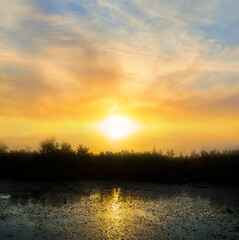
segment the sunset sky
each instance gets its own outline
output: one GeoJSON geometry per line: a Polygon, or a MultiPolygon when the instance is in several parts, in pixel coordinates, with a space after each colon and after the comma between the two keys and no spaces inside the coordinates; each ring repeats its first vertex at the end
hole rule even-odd
{"type": "Polygon", "coordinates": [[[239,148],[239,0],[233,0],[127,0],[0,0],[0,139],[12,148],[24,148],[26,144],[35,148],[40,140],[53,136],[60,141],[68,141],[74,146],[81,143],[89,147],[94,151],[133,149],[142,151],[147,150],[173,148],[177,151],[185,151],[207,149],[239,148]],[[139,129],[126,137],[118,139],[111,139],[95,127],[112,114],[122,116],[139,125],[139,129]]]}

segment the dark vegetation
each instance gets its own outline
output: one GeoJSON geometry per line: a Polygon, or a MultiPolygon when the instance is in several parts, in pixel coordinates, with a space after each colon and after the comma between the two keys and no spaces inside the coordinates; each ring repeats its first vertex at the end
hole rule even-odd
{"type": "Polygon", "coordinates": [[[172,149],[165,154],[154,150],[150,152],[143,152],[123,151],[115,153],[109,152],[103,152],[98,154],[94,154],[85,146],[79,145],[77,149],[73,150],[70,144],[65,142],[59,144],[54,138],[45,140],[40,143],[39,151],[21,150],[13,150],[9,151],[7,146],[0,142],[0,178],[10,178],[26,180],[72,180],[76,179],[93,180],[109,180],[132,181],[143,181],[165,183],[207,182],[211,183],[234,184],[239,185],[239,150],[212,151],[208,152],[203,150],[199,153],[193,152],[189,155],[184,156],[182,155],[176,156],[172,149]]]}

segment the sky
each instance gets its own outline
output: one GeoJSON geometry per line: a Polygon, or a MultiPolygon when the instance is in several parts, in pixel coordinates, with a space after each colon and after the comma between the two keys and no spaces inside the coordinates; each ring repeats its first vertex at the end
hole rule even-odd
{"type": "Polygon", "coordinates": [[[62,141],[68,141],[74,146],[81,143],[88,146],[94,151],[118,151],[122,149],[149,150],[153,148],[165,150],[173,148],[177,151],[187,152],[191,150],[237,148],[239,143],[239,1],[235,0],[181,0],[84,0],[0,0],[0,140],[17,149],[29,146],[35,148],[40,140],[53,136],[62,141]],[[141,126],[140,130],[122,139],[110,139],[94,127],[112,114],[124,116],[141,126]]]}

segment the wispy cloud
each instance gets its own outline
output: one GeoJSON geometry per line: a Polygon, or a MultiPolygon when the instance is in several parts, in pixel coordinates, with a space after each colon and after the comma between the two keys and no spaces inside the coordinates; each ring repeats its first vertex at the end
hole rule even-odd
{"type": "Polygon", "coordinates": [[[113,109],[120,111],[144,115],[149,119],[164,118],[172,122],[176,114],[181,120],[193,121],[197,118],[206,119],[215,117],[225,119],[225,111],[229,118],[238,119],[239,73],[239,47],[237,26],[239,22],[239,3],[235,0],[194,1],[138,0],[123,1],[113,0],[91,0],[87,1],[69,0],[51,1],[25,0],[1,0],[0,5],[0,110],[1,118],[12,116],[12,117],[53,119],[68,118],[86,120],[94,116],[100,116],[113,109]]]}

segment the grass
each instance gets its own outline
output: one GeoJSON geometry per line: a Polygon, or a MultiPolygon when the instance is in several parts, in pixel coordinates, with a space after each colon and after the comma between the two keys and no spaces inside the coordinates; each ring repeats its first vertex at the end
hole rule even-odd
{"type": "Polygon", "coordinates": [[[152,151],[143,152],[123,151],[115,153],[109,152],[103,152],[98,154],[94,154],[86,147],[81,145],[74,151],[70,144],[65,142],[60,144],[54,139],[46,139],[40,143],[39,151],[20,150],[18,151],[13,150],[9,151],[6,145],[0,142],[0,178],[9,178],[25,180],[74,180],[78,179],[91,180],[107,180],[136,181],[166,183],[177,183],[196,182],[200,183],[205,182],[210,183],[233,184],[239,185],[239,150],[212,151],[208,152],[203,150],[199,153],[193,152],[189,155],[183,156],[184,155],[176,156],[172,150],[164,154],[162,152],[152,151]]]}

